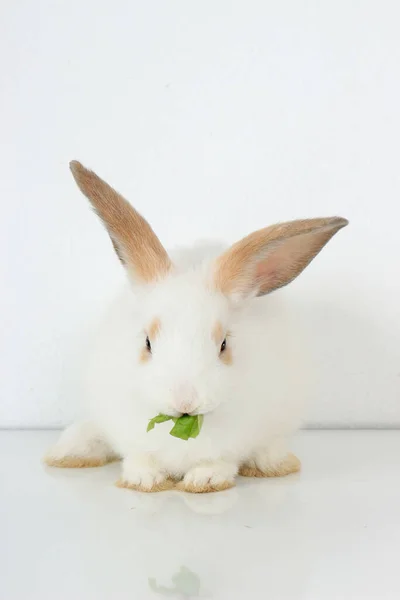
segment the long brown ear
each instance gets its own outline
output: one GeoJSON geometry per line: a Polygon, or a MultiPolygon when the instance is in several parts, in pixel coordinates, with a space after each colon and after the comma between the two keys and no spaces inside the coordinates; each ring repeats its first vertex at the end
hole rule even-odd
{"type": "Polygon", "coordinates": [[[143,282],[149,282],[167,273],[171,267],[171,262],[164,248],[148,223],[124,198],[93,172],[85,168],[78,161],[71,161],[70,168],[75,180],[83,194],[88,198],[96,212],[102,220],[107,229],[119,259],[136,278],[143,282]]]}
{"type": "Polygon", "coordinates": [[[236,294],[243,296],[254,294],[260,296],[264,295],[278,288],[286,285],[298,276],[333,236],[339,230],[349,223],[346,219],[338,217],[294,221],[276,225],[254,232],[237,243],[218,258],[215,274],[215,286],[225,294],[236,294]]]}

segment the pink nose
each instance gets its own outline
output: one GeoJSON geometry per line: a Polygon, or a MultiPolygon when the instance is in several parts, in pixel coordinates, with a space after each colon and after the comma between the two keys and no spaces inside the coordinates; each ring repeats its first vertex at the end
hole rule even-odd
{"type": "Polygon", "coordinates": [[[175,389],[173,404],[175,409],[181,413],[189,413],[195,410],[198,406],[198,399],[197,394],[194,388],[189,384],[182,384],[175,389]]]}

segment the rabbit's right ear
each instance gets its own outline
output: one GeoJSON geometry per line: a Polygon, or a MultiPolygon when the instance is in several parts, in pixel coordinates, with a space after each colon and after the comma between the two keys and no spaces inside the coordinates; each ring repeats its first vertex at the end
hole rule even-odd
{"type": "Polygon", "coordinates": [[[71,161],[70,168],[75,180],[83,194],[88,198],[96,212],[102,220],[109,234],[118,257],[134,278],[145,283],[150,282],[167,274],[172,267],[171,262],[166,251],[148,223],[124,198],[93,172],[85,168],[78,161],[71,161]]]}
{"type": "Polygon", "coordinates": [[[218,290],[227,295],[239,298],[262,296],[288,284],[296,278],[308,265],[337,232],[349,223],[346,219],[339,217],[330,217],[295,221],[274,225],[254,232],[235,244],[218,258],[214,275],[214,283],[218,290]]]}

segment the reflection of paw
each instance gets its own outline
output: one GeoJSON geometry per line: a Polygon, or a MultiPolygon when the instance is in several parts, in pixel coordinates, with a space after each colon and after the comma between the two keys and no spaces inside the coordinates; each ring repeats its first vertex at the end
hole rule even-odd
{"type": "Polygon", "coordinates": [[[173,488],[172,482],[168,480],[165,472],[153,465],[147,459],[135,460],[129,459],[124,460],[121,480],[117,481],[117,486],[145,492],[157,492],[173,488]]]}
{"type": "Polygon", "coordinates": [[[293,454],[289,453],[282,459],[276,462],[272,462],[269,454],[264,456],[260,454],[256,459],[242,465],[239,470],[239,475],[247,477],[279,477],[288,475],[300,471],[301,463],[299,459],[293,454]]]}
{"type": "Polygon", "coordinates": [[[195,493],[203,493],[220,491],[228,489],[234,486],[234,478],[238,470],[232,465],[224,463],[213,463],[194,467],[187,472],[182,481],[177,484],[177,489],[188,492],[195,493]]]}
{"type": "Polygon", "coordinates": [[[219,492],[221,493],[208,495],[188,493],[189,494],[181,494],[180,496],[187,508],[197,514],[208,515],[217,515],[222,514],[230,510],[235,506],[239,499],[239,494],[236,488],[235,488],[224,491],[219,492]]]}
{"type": "Polygon", "coordinates": [[[116,482],[116,486],[120,488],[125,488],[148,493],[160,492],[173,489],[174,485],[173,482],[165,478],[163,479],[159,479],[155,477],[150,477],[146,476],[145,478],[142,478],[135,482],[130,481],[121,479],[116,482]]]}

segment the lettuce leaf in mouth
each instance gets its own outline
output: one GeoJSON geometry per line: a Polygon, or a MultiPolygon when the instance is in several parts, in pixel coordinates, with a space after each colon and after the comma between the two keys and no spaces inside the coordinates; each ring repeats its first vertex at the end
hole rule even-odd
{"type": "Polygon", "coordinates": [[[203,415],[192,415],[185,414],[178,418],[173,417],[166,415],[160,414],[149,421],[147,428],[147,432],[151,431],[155,426],[157,424],[171,420],[175,423],[169,433],[173,436],[187,441],[190,438],[196,438],[199,434],[201,430],[203,422],[203,415]]]}

